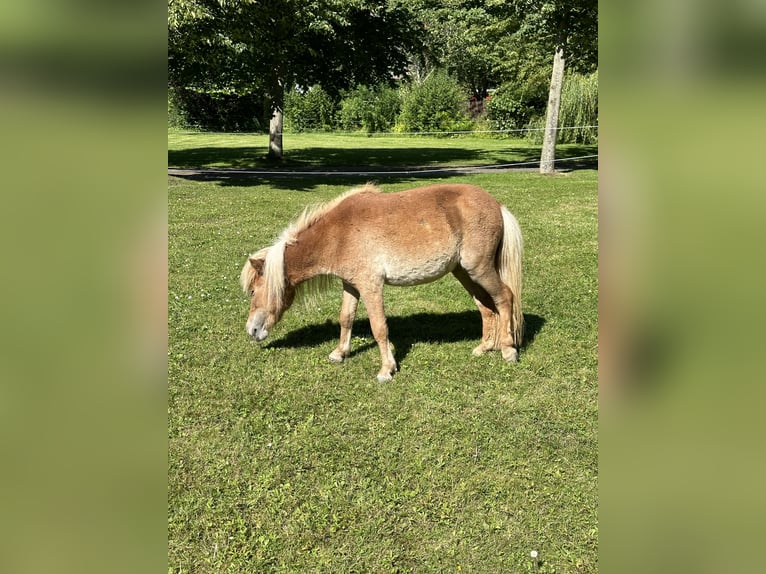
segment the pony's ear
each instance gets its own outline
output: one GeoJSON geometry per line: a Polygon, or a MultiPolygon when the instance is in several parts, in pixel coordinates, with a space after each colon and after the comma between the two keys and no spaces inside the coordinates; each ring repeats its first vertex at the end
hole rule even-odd
{"type": "Polygon", "coordinates": [[[249,258],[249,261],[258,276],[262,275],[265,261],[264,259],[259,259],[249,258]]]}

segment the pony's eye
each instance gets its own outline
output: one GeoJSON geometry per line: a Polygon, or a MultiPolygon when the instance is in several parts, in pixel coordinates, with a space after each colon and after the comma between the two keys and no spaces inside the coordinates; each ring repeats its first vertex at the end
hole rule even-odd
{"type": "Polygon", "coordinates": [[[252,289],[248,291],[248,295],[249,297],[253,297],[254,293],[254,289],[253,291],[252,289]]]}

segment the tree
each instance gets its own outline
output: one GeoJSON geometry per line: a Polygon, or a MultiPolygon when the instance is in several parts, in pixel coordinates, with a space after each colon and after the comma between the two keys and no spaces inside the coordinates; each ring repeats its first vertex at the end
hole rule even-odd
{"type": "Polygon", "coordinates": [[[168,24],[169,28],[168,64],[170,83],[209,93],[262,94],[270,120],[269,155],[274,158],[282,158],[282,113],[286,91],[296,85],[307,87],[318,83],[331,94],[360,83],[388,81],[406,71],[408,51],[418,49],[418,24],[405,8],[393,2],[390,6],[371,0],[169,0],[168,24]]]}
{"type": "Polygon", "coordinates": [[[595,66],[597,58],[597,0],[516,0],[513,5],[523,21],[518,33],[520,38],[526,38],[544,47],[554,55],[546,117],[546,121],[540,167],[540,173],[553,173],[555,160],[555,147],[558,129],[558,118],[565,65],[570,53],[574,56],[575,66],[581,69],[595,66]]]}
{"type": "Polygon", "coordinates": [[[551,75],[549,95],[546,112],[546,117],[540,163],[540,173],[549,174],[554,173],[555,159],[555,148],[557,140],[559,115],[565,64],[563,45],[557,45],[554,50],[554,55],[551,75]]]}
{"type": "Polygon", "coordinates": [[[492,70],[493,65],[490,47],[493,39],[486,33],[494,20],[480,2],[464,0],[448,4],[440,4],[436,8],[425,10],[422,14],[429,37],[429,51],[435,64],[444,68],[470,90],[475,97],[482,99],[487,96],[489,88],[495,85],[492,70]]]}
{"type": "Polygon", "coordinates": [[[518,30],[519,20],[515,11],[503,0],[399,0],[407,3],[415,17],[423,22],[423,44],[419,52],[410,54],[414,74],[420,81],[434,69],[444,68],[472,93],[478,100],[488,96],[489,89],[500,85],[504,79],[503,74],[507,69],[504,65],[508,59],[508,51],[500,47],[507,38],[518,30]]]}

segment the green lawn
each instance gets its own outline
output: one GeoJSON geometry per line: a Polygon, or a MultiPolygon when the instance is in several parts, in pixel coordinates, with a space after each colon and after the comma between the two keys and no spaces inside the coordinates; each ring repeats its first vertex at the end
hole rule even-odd
{"type": "MultiPolygon", "coordinates": [[[[238,286],[238,275],[247,254],[272,242],[284,226],[307,204],[330,199],[360,181],[313,178],[200,182],[169,177],[169,486],[168,497],[169,573],[278,572],[534,572],[530,551],[539,551],[541,572],[597,572],[597,171],[585,170],[547,178],[531,173],[489,174],[438,180],[380,180],[385,192],[441,181],[464,181],[479,184],[512,209],[525,233],[524,304],[528,335],[518,364],[505,364],[497,352],[478,358],[470,355],[480,336],[480,318],[470,298],[451,276],[421,287],[386,289],[386,311],[400,369],[391,383],[376,383],[379,357],[361,304],[353,338],[353,355],[341,366],[326,360],[337,343],[340,290],[294,306],[262,346],[251,341],[244,332],[248,302],[238,286]]],[[[318,155],[307,162],[326,165],[318,155]]]]}

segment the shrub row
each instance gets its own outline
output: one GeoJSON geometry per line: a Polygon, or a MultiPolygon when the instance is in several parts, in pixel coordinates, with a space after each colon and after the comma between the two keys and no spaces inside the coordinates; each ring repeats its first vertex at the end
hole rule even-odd
{"type": "Polygon", "coordinates": [[[285,104],[285,128],[294,131],[340,129],[346,131],[382,132],[386,131],[405,132],[442,132],[472,129],[472,123],[467,111],[466,98],[461,88],[455,80],[444,72],[435,72],[421,82],[409,84],[396,88],[384,85],[374,86],[361,86],[342,92],[338,103],[334,102],[330,95],[320,86],[316,85],[302,92],[294,91],[287,96],[285,104]]]}
{"type": "MultiPolygon", "coordinates": [[[[548,86],[540,77],[522,84],[504,84],[487,99],[482,116],[470,118],[467,104],[468,96],[455,80],[445,72],[431,73],[423,82],[395,86],[358,86],[334,98],[318,84],[304,90],[292,90],[285,98],[285,130],[295,132],[318,130],[333,130],[373,132],[447,132],[481,130],[519,130],[544,126],[548,86]]],[[[169,90],[168,121],[172,127],[190,127],[213,131],[258,131],[267,129],[268,121],[262,100],[253,96],[243,97],[201,94],[187,90],[169,90]]],[[[589,126],[598,124],[598,72],[589,75],[567,74],[564,82],[559,126],[589,126]]],[[[561,130],[558,142],[592,143],[597,141],[597,128],[572,130],[561,130]]],[[[542,131],[533,131],[527,136],[541,142],[542,131]]]]}
{"type": "Polygon", "coordinates": [[[231,132],[252,132],[261,130],[268,127],[268,122],[265,118],[264,105],[263,99],[254,95],[239,96],[230,94],[210,94],[182,88],[168,88],[168,126],[176,128],[190,128],[208,131],[231,132]]]}

